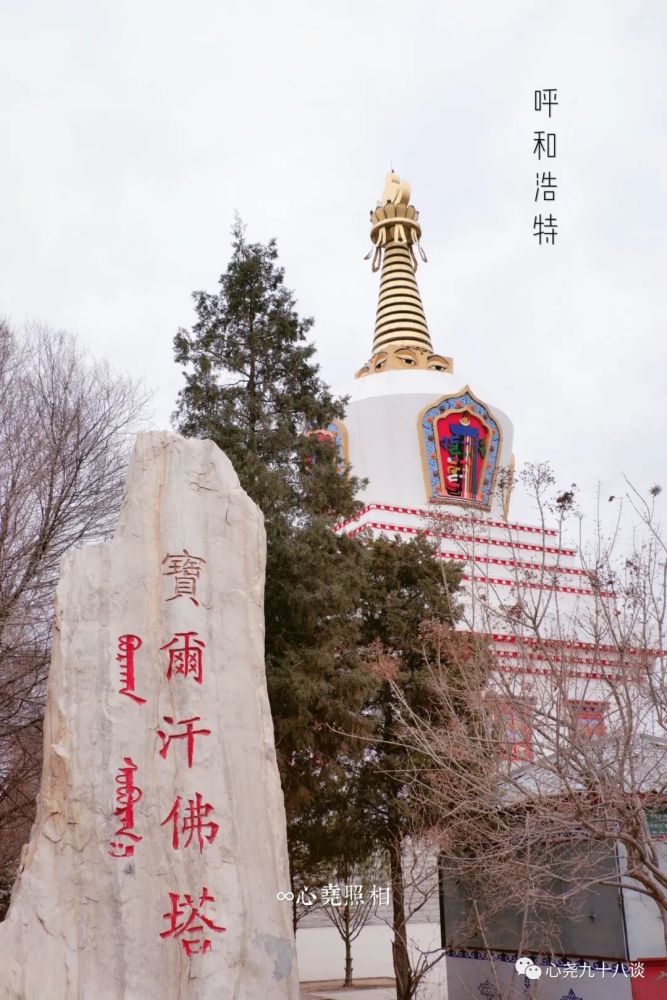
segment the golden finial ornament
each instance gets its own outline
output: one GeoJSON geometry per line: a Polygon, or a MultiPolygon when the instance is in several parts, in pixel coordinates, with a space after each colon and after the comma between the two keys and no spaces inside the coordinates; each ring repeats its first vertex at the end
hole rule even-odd
{"type": "Polygon", "coordinates": [[[392,369],[420,368],[452,372],[452,360],[434,354],[415,274],[418,264],[415,247],[424,263],[428,260],[420,244],[421,234],[418,211],[410,203],[411,185],[392,170],[386,176],[382,199],[371,213],[371,239],[373,247],[365,259],[373,257],[372,268],[374,272],[382,268],[373,345],[373,358],[357,372],[357,377],[392,369]]]}

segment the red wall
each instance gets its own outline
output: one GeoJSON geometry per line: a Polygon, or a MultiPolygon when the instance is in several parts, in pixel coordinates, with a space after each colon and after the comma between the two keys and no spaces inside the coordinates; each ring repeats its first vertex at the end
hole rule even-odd
{"type": "Polygon", "coordinates": [[[632,982],[632,994],[633,1000],[667,1000],[667,956],[657,958],[637,959],[633,961],[644,963],[645,973],[644,977],[633,977],[632,982]]]}

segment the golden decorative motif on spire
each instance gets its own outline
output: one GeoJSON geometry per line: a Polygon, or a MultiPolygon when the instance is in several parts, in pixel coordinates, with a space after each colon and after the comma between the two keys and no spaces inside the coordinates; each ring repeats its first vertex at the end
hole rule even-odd
{"type": "Polygon", "coordinates": [[[380,204],[383,205],[389,203],[396,205],[401,204],[408,205],[410,200],[411,186],[407,181],[401,180],[399,176],[392,171],[385,178],[385,188],[380,204]]]}
{"type": "Polygon", "coordinates": [[[413,368],[452,371],[452,359],[434,354],[415,274],[418,265],[415,246],[424,262],[427,258],[420,244],[421,228],[418,221],[419,214],[410,202],[411,185],[392,171],[386,175],[383,197],[371,215],[371,239],[376,249],[369,252],[366,259],[373,255],[373,272],[382,268],[373,346],[373,358],[357,372],[357,377],[391,369],[413,368]]]}

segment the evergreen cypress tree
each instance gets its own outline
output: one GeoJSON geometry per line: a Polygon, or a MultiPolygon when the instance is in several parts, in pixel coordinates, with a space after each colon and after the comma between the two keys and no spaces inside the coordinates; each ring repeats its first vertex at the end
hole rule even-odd
{"type": "Polygon", "coordinates": [[[277,264],[278,254],[275,239],[264,245],[247,243],[242,222],[238,217],[233,228],[233,252],[229,265],[219,280],[219,291],[213,294],[202,291],[193,293],[197,319],[190,332],[181,328],[175,338],[175,361],[185,366],[185,387],[181,390],[175,416],[178,428],[185,436],[208,437],[215,441],[231,459],[244,488],[263,511],[267,523],[296,522],[319,516],[347,516],[354,508],[355,480],[336,474],[335,463],[318,459],[334,459],[331,446],[306,437],[308,427],[321,428],[344,413],[344,401],[335,398],[319,376],[319,367],[313,360],[315,347],[305,339],[314,319],[299,317],[293,293],[284,284],[284,269],[277,264]]]}
{"type": "Polygon", "coordinates": [[[307,435],[308,428],[322,428],[343,415],[344,401],[334,398],[320,376],[307,335],[314,321],[298,316],[294,295],[285,285],[275,240],[265,244],[247,242],[241,220],[235,221],[231,259],[215,293],[197,292],[193,295],[197,317],[191,331],[179,330],[175,338],[175,359],[184,366],[185,386],[180,392],[174,422],[183,435],[210,438],[230,457],[243,487],[264,512],[267,535],[267,569],[265,599],[267,677],[287,814],[293,879],[306,878],[326,853],[329,840],[321,831],[335,810],[350,761],[362,752],[362,744],[352,738],[365,724],[360,708],[374,682],[359,659],[359,608],[364,577],[363,550],[355,541],[333,534],[333,523],[355,511],[356,479],[338,472],[333,446],[307,435]]]}
{"type": "Polygon", "coordinates": [[[343,415],[345,401],[335,398],[319,376],[313,345],[306,340],[313,321],[299,317],[293,293],[286,288],[274,239],[266,245],[246,242],[243,224],[236,220],[231,260],[215,293],[197,292],[193,295],[197,317],[191,331],[180,329],[175,339],[175,360],[184,367],[185,381],[174,418],[181,434],[213,439],[232,460],[243,487],[264,512],[267,535],[267,571],[265,601],[267,676],[287,815],[292,879],[298,885],[325,874],[328,866],[352,866],[380,848],[386,850],[391,866],[395,936],[394,959],[401,998],[412,996],[414,988],[407,951],[400,847],[412,828],[407,782],[411,762],[400,746],[397,707],[389,686],[368,670],[368,647],[376,642],[400,664],[400,683],[417,709],[426,695],[420,682],[421,646],[418,629],[425,618],[451,624],[452,610],[446,592],[456,590],[459,571],[447,566],[448,588],[443,588],[442,569],[425,539],[404,543],[341,538],[332,531],[335,521],[354,513],[359,482],[348,474],[339,474],[332,445],[307,435],[308,428],[322,428],[343,415]]]}

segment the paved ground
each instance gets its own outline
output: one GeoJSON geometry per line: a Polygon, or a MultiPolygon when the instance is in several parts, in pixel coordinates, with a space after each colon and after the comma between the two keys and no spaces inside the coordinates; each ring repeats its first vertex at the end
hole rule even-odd
{"type": "Polygon", "coordinates": [[[396,996],[395,987],[391,986],[390,987],[368,988],[350,988],[342,990],[317,992],[302,993],[303,1000],[395,1000],[396,996]]]}
{"type": "Polygon", "coordinates": [[[358,982],[354,988],[342,989],[339,981],[302,984],[302,1000],[395,1000],[395,988],[388,979],[370,979],[358,982]]]}

